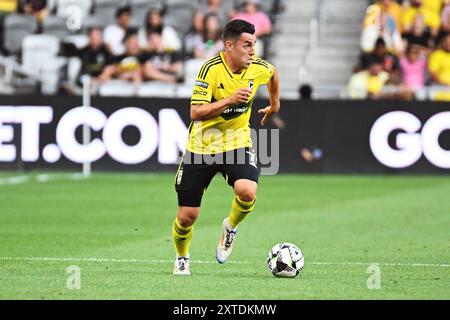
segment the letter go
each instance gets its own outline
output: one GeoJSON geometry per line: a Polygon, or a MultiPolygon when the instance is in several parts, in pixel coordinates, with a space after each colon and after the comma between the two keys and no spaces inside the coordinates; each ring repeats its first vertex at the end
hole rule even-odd
{"type": "Polygon", "coordinates": [[[437,114],[432,117],[423,125],[422,132],[418,132],[422,125],[420,120],[415,116],[410,113],[401,111],[395,111],[386,114],[377,119],[372,128],[370,134],[370,147],[376,159],[383,164],[392,168],[404,168],[412,165],[418,161],[423,154],[427,160],[439,168],[450,169],[450,151],[442,148],[439,143],[439,137],[445,131],[450,129],[450,112],[444,112],[437,114]],[[396,145],[397,149],[392,148],[388,142],[388,136],[396,129],[404,130],[404,133],[399,133],[396,137],[396,145]]]}

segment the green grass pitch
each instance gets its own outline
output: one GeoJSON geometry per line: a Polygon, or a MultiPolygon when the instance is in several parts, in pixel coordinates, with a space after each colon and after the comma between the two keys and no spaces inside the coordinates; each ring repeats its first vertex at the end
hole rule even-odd
{"type": "Polygon", "coordinates": [[[236,245],[229,263],[222,265],[215,263],[214,250],[219,238],[221,222],[228,213],[233,193],[221,176],[216,176],[204,197],[202,211],[196,224],[191,253],[191,277],[183,277],[171,275],[174,255],[170,229],[177,209],[176,196],[173,186],[174,174],[155,174],[95,173],[88,179],[76,179],[72,174],[36,172],[14,179],[19,173],[0,173],[0,299],[450,299],[450,181],[449,177],[387,176],[340,176],[282,175],[261,178],[256,209],[240,227],[236,245]],[[301,248],[305,257],[305,266],[300,276],[293,279],[274,278],[266,269],[266,254],[273,245],[284,241],[292,242],[301,248]],[[371,263],[379,263],[381,284],[380,289],[367,289],[368,268],[371,263]],[[68,289],[68,266],[80,267],[80,289],[68,289]]]}

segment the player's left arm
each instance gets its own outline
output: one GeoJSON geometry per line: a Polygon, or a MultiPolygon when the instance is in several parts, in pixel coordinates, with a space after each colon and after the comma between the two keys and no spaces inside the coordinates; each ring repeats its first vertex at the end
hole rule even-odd
{"type": "Polygon", "coordinates": [[[280,108],[280,86],[279,81],[280,83],[279,75],[276,69],[274,69],[273,74],[267,85],[269,94],[270,105],[262,109],[258,110],[258,113],[265,113],[261,121],[261,126],[264,126],[268,118],[273,114],[278,112],[280,108]]]}

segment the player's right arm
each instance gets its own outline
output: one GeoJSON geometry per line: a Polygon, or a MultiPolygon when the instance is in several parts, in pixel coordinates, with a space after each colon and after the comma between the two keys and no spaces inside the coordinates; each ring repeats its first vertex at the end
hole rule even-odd
{"type": "Polygon", "coordinates": [[[251,95],[251,91],[247,88],[240,89],[230,96],[220,100],[213,99],[214,93],[220,82],[219,77],[214,70],[213,66],[221,63],[221,58],[217,56],[207,61],[200,69],[197,75],[194,85],[193,93],[191,97],[190,110],[190,114],[192,121],[202,121],[214,118],[218,116],[231,105],[242,103],[247,103],[251,95]]]}
{"type": "Polygon", "coordinates": [[[232,105],[248,102],[252,93],[248,88],[242,88],[237,90],[234,94],[228,97],[221,100],[210,103],[196,104],[198,103],[191,103],[190,114],[192,121],[201,121],[210,119],[218,116],[227,108],[232,105]]]}

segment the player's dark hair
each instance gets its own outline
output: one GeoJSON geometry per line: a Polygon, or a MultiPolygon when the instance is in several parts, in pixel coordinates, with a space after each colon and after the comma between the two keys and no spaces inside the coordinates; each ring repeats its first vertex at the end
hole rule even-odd
{"type": "Polygon", "coordinates": [[[255,33],[255,29],[254,25],[246,21],[238,19],[236,19],[227,23],[223,31],[222,36],[223,41],[230,40],[228,39],[236,40],[244,33],[254,34],[255,33]]]}

